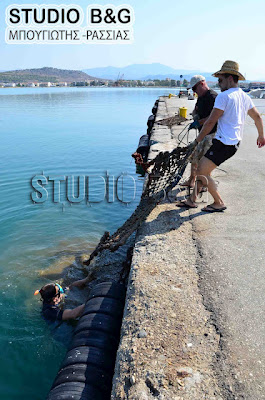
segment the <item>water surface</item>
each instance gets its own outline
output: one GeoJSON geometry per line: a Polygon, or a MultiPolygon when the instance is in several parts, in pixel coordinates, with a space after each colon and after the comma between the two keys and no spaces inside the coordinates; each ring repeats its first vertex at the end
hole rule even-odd
{"type": "MultiPolygon", "coordinates": [[[[142,188],[142,179],[135,174],[135,167],[131,155],[136,150],[140,135],[146,134],[146,122],[157,97],[175,90],[160,89],[38,88],[22,88],[18,89],[0,89],[0,133],[1,137],[0,178],[1,195],[0,200],[0,245],[1,263],[0,302],[1,318],[0,341],[1,348],[0,389],[2,400],[28,399],[41,400],[45,399],[65,353],[66,349],[54,336],[40,317],[40,302],[33,295],[34,291],[48,281],[49,277],[74,261],[75,255],[92,250],[105,230],[113,232],[128,218],[138,204],[142,188]],[[107,171],[116,178],[124,172],[136,180],[136,195],[134,200],[126,205],[115,198],[113,202],[104,201],[88,205],[85,201],[79,204],[70,205],[66,198],[66,183],[61,183],[61,203],[53,203],[51,182],[47,185],[49,197],[43,204],[34,204],[31,200],[31,178],[36,175],[55,176],[85,175],[91,177],[91,194],[97,202],[102,194],[100,180],[94,175],[105,175],[107,171]]],[[[124,180],[126,201],[131,201],[133,192],[130,178],[124,180]]],[[[67,335],[67,328],[61,333],[67,335]]]]}

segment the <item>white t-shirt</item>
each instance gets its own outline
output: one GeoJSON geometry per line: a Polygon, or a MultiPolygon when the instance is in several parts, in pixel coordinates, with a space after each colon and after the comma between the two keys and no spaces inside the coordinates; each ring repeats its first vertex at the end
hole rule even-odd
{"type": "Polygon", "coordinates": [[[248,111],[254,107],[254,105],[250,97],[244,92],[239,88],[232,88],[218,94],[215,100],[214,108],[216,108],[224,111],[223,115],[219,119],[216,133],[215,138],[227,145],[235,145],[242,140],[243,132],[243,128],[244,124],[248,111]]]}

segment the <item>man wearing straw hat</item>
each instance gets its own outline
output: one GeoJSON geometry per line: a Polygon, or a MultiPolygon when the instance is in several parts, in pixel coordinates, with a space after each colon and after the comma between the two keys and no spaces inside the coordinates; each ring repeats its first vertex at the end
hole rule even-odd
{"type": "Polygon", "coordinates": [[[238,80],[245,80],[244,76],[239,72],[239,64],[233,61],[225,61],[220,70],[212,75],[217,77],[221,92],[216,98],[213,110],[205,123],[197,138],[190,146],[194,149],[211,130],[218,121],[217,131],[211,147],[202,158],[199,163],[197,173],[197,183],[190,197],[185,201],[178,203],[180,207],[197,208],[196,199],[199,192],[203,186],[207,186],[210,193],[214,199],[213,203],[203,208],[202,211],[209,212],[220,212],[225,211],[226,207],[218,191],[215,183],[211,176],[213,170],[235,154],[238,149],[242,139],[243,128],[247,113],[254,121],[258,132],[257,145],[259,149],[265,145],[265,140],[262,119],[249,96],[238,87],[238,80]]]}

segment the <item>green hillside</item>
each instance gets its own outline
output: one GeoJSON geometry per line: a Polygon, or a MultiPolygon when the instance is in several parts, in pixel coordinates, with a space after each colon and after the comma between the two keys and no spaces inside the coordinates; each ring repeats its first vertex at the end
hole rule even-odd
{"type": "Polygon", "coordinates": [[[30,69],[10,71],[0,73],[0,82],[9,83],[22,83],[39,82],[49,82],[54,83],[63,82],[67,82],[67,83],[84,81],[94,79],[98,79],[81,71],[73,70],[65,70],[53,68],[45,67],[38,69],[30,69]]]}

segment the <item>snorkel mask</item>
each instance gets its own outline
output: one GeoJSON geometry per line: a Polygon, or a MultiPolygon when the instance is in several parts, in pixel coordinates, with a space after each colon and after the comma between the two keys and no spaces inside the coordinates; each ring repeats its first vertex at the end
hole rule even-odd
{"type": "Polygon", "coordinates": [[[65,289],[62,288],[60,284],[56,283],[54,284],[58,287],[61,294],[65,294],[65,289]]]}
{"type": "MultiPolygon", "coordinates": [[[[56,283],[54,285],[58,287],[59,291],[58,291],[57,295],[60,294],[65,294],[65,290],[67,290],[63,288],[60,284],[56,283]]],[[[34,295],[38,295],[40,293],[42,296],[41,290],[40,288],[40,290],[36,290],[34,293],[34,295]]],[[[55,297],[54,295],[53,297],[55,297]]],[[[66,298],[66,295],[65,296],[66,298]]]]}

